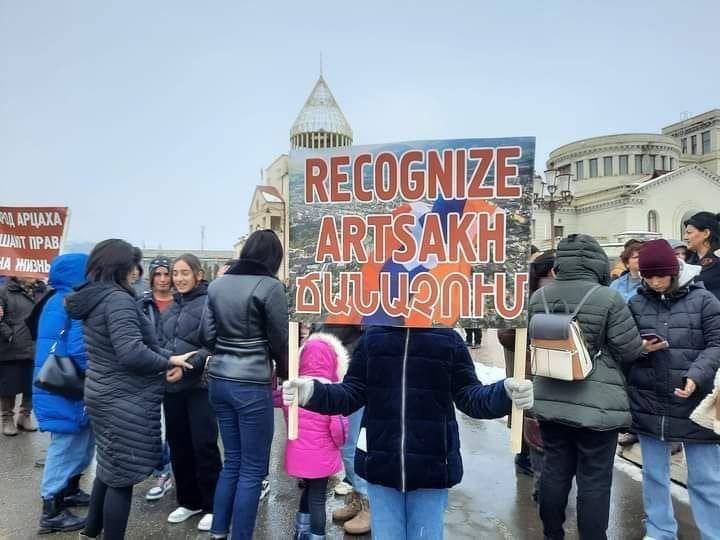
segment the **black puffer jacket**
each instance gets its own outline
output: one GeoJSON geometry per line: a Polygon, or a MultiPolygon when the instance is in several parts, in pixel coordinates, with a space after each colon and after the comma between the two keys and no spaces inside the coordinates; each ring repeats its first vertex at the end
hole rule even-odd
{"type": "Polygon", "coordinates": [[[313,395],[304,408],[326,414],[341,414],[347,416],[365,405],[362,423],[366,445],[359,443],[355,456],[355,471],[369,482],[405,491],[427,488],[444,489],[460,483],[463,473],[458,427],[454,407],[474,418],[498,418],[510,413],[511,403],[501,382],[484,386],[478,381],[468,349],[458,333],[451,329],[413,329],[386,327],[372,327],[365,331],[354,353],[344,380],[338,384],[325,384],[315,381],[313,395]]]}
{"type": "Polygon", "coordinates": [[[189,359],[189,363],[194,366],[192,370],[185,370],[181,380],[172,384],[166,383],[166,392],[177,392],[198,386],[201,381],[205,361],[209,353],[201,344],[200,338],[202,315],[206,303],[208,286],[207,282],[202,281],[192,290],[185,294],[175,293],[173,304],[163,313],[161,319],[159,336],[161,347],[176,355],[198,350],[198,353],[189,359]]]}
{"type": "Polygon", "coordinates": [[[208,366],[209,377],[258,384],[271,384],[272,361],[275,360],[277,375],[284,380],[288,378],[288,308],[285,286],[261,264],[250,260],[241,260],[228,273],[213,282],[208,289],[207,308],[203,316],[203,341],[213,356],[208,366]]]}
{"type": "Polygon", "coordinates": [[[164,377],[169,366],[168,357],[160,352],[154,332],[147,318],[142,313],[130,292],[112,284],[92,283],[83,285],[74,293],[66,297],[67,309],[73,319],[82,320],[88,359],[85,389],[85,401],[97,442],[97,477],[109,486],[118,487],[134,485],[149,476],[160,461],[162,446],[161,441],[160,406],[164,390],[164,377]]]}
{"type": "Polygon", "coordinates": [[[701,272],[695,280],[697,282],[702,282],[705,288],[720,300],[720,258],[714,253],[710,251],[704,258],[700,259],[696,253],[691,253],[688,259],[687,263],[701,266],[701,272]]]}
{"type": "Polygon", "coordinates": [[[5,362],[23,361],[32,362],[34,358],[34,352],[35,344],[26,322],[33,310],[35,303],[32,292],[24,289],[16,278],[10,278],[4,287],[0,291],[0,306],[4,313],[0,320],[0,363],[5,362]]]}
{"type": "Polygon", "coordinates": [[[668,295],[662,295],[644,286],[630,302],[629,306],[641,332],[654,333],[668,340],[669,348],[642,356],[631,368],[628,382],[633,428],[637,433],[649,435],[663,440],[689,442],[719,442],[720,437],[690,420],[689,416],[705,396],[712,391],[715,374],[720,364],[720,302],[700,284],[681,287],[668,295]],[[695,392],[687,399],[674,396],[674,390],[685,386],[685,378],[691,378],[697,385],[695,392]]]}

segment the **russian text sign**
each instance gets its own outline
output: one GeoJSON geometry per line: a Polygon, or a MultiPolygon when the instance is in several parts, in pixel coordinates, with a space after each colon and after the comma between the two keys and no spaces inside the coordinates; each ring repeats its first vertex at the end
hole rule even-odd
{"type": "Polygon", "coordinates": [[[530,245],[531,199],[535,138],[504,138],[412,142],[327,149],[300,149],[291,151],[289,168],[290,276],[288,291],[293,320],[309,323],[319,322],[420,327],[445,326],[482,327],[522,327],[526,325],[527,257],[530,245]]]}
{"type": "Polygon", "coordinates": [[[47,279],[51,260],[60,253],[68,220],[68,207],[0,207],[0,275],[13,276],[22,276],[47,279]]]}

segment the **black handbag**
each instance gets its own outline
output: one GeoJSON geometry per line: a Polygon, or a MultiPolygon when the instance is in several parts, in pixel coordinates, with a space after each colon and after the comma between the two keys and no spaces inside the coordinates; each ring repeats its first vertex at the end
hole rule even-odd
{"type": "Polygon", "coordinates": [[[58,343],[66,334],[71,322],[68,317],[67,324],[49,350],[48,356],[35,378],[34,385],[51,393],[56,394],[71,400],[82,400],[84,396],[84,376],[70,356],[56,353],[58,343]]]}

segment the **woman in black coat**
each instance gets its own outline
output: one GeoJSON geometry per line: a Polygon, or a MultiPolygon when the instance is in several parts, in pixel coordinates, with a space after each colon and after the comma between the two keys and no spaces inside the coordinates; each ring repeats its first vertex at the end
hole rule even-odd
{"type": "Polygon", "coordinates": [[[703,211],[697,213],[684,222],[685,230],[685,237],[690,255],[686,261],[690,264],[701,266],[701,272],[695,281],[701,281],[707,290],[720,299],[720,259],[718,255],[720,248],[720,214],[703,211]]]}
{"type": "Polygon", "coordinates": [[[631,366],[628,384],[633,431],[639,435],[643,461],[643,498],[646,515],[646,535],[650,538],[677,538],[677,524],[673,514],[670,492],[670,450],[672,441],[684,443],[688,472],[688,489],[694,518],[703,538],[716,538],[720,527],[720,438],[712,431],[692,422],[689,417],[700,402],[712,389],[716,371],[720,365],[720,302],[700,284],[693,284],[692,279],[679,275],[679,262],[670,245],[664,240],[654,240],[646,243],[641,250],[639,264],[644,283],[637,295],[630,300],[629,307],[644,338],[645,355],[631,366]]]}
{"type": "Polygon", "coordinates": [[[168,522],[180,523],[197,514],[204,513],[198,525],[198,530],[207,531],[211,527],[215,489],[222,463],[217,443],[218,433],[217,420],[209,403],[207,385],[203,376],[204,365],[209,352],[201,346],[200,339],[201,320],[207,297],[208,284],[203,278],[202,266],[197,257],[191,254],[183,254],[174,261],[171,268],[172,282],[176,291],[173,303],[162,315],[160,323],[160,334],[161,346],[175,354],[198,351],[190,361],[195,368],[191,371],[185,371],[181,368],[173,368],[167,373],[165,394],[163,405],[165,414],[166,432],[173,472],[175,479],[178,508],[169,515],[168,522]]]}
{"type": "Polygon", "coordinates": [[[224,275],[212,283],[208,290],[207,308],[203,316],[203,338],[213,356],[207,365],[210,402],[217,416],[224,449],[224,465],[217,484],[212,529],[213,538],[226,538],[232,522],[232,540],[251,540],[253,533],[262,481],[267,476],[274,425],[271,379],[274,361],[278,377],[287,379],[288,337],[288,310],[285,288],[276,276],[283,258],[282,245],[273,230],[254,231],[245,243],[238,262],[224,275]]]}
{"type": "Polygon", "coordinates": [[[160,405],[163,395],[165,374],[173,367],[193,368],[186,360],[195,352],[171,357],[159,348],[153,329],[138,307],[130,281],[130,277],[136,265],[140,263],[139,252],[124,240],[110,239],[99,243],[90,254],[86,272],[87,282],[66,298],[66,307],[71,317],[82,321],[88,360],[85,389],[85,402],[97,443],[97,468],[84,535],[93,539],[102,531],[105,540],[124,539],[131,503],[133,486],[149,476],[160,459],[161,452],[160,405]]]}

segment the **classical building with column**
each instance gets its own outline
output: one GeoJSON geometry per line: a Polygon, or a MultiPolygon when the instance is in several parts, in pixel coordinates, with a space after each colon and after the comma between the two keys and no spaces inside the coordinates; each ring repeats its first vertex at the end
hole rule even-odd
{"type": "MultiPolygon", "coordinates": [[[[720,211],[720,121],[720,110],[716,109],[662,129],[662,134],[641,133],[600,136],[567,144],[552,151],[546,164],[552,178],[572,178],[571,186],[574,196],[571,204],[556,210],[552,227],[548,210],[536,209],[533,216],[533,242],[542,249],[550,247],[551,237],[558,238],[580,231],[594,236],[612,256],[617,253],[627,239],[663,237],[669,239],[682,239],[682,221],[699,210],[720,211]]],[[[536,193],[542,188],[541,181],[550,179],[537,178],[535,188],[536,193]]]]}
{"type": "MultiPolygon", "coordinates": [[[[321,74],[305,103],[292,126],[290,133],[290,145],[291,149],[306,148],[313,148],[317,149],[350,146],[353,141],[353,131],[324,79],[321,74]]],[[[256,185],[249,211],[249,233],[259,229],[269,228],[275,231],[281,240],[285,249],[289,244],[289,227],[287,205],[289,191],[288,162],[288,154],[280,154],[263,172],[262,184],[256,185]]],[[[284,281],[289,275],[286,256],[278,277],[284,281]]],[[[233,248],[238,256],[246,237],[242,236],[233,248]]]]}

